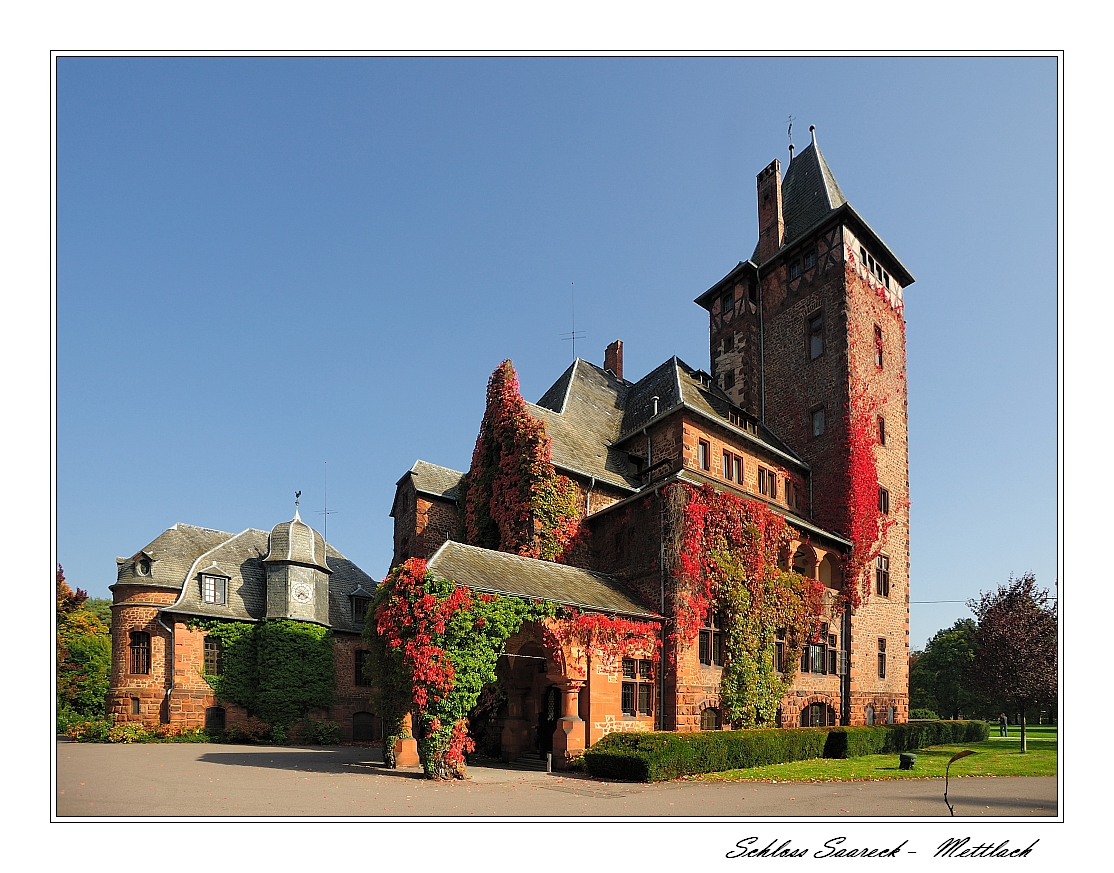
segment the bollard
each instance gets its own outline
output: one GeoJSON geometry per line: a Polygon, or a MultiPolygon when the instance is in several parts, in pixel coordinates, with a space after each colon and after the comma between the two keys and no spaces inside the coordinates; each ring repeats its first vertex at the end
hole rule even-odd
{"type": "Polygon", "coordinates": [[[546,773],[552,773],[552,753],[549,751],[546,755],[546,773]]]}
{"type": "Polygon", "coordinates": [[[901,753],[899,759],[899,769],[904,770],[912,770],[914,767],[917,755],[910,753],[901,753]]]}

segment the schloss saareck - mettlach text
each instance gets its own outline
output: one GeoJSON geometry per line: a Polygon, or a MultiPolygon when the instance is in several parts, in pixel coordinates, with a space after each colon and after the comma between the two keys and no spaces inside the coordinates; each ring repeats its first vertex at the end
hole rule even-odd
{"type": "MultiPolygon", "coordinates": [[[[545,424],[554,470],[574,481],[584,537],[563,564],[457,543],[460,472],[419,460],[398,481],[393,503],[395,566],[412,557],[425,558],[431,572],[477,591],[540,598],[590,613],[660,624],[668,641],[680,539],[671,528],[664,495],[679,482],[756,502],[784,518],[792,536],[778,563],[824,585],[822,612],[809,639],[792,650],[795,675],[777,710],[776,723],[788,727],[905,722],[908,717],[909,548],[907,405],[903,293],[914,277],[844,196],[815,140],[783,168],[777,159],[757,175],[758,239],[752,254],[694,300],[709,316],[710,368],[704,372],[674,357],[634,381],[624,373],[622,342],[607,346],[602,366],[578,358],[527,412],[545,424]],[[865,502],[877,508],[863,543],[857,543],[855,510],[865,502]],[[864,593],[852,603],[842,592],[856,583],[864,593]],[[865,439],[870,464],[855,462],[865,439]]],[[[113,593],[113,662],[107,711],[117,719],[219,727],[248,717],[242,708],[216,699],[202,674],[218,668],[220,642],[207,636],[197,619],[258,622],[277,617],[316,623],[333,631],[336,672],[334,704],[311,715],[339,723],[342,740],[375,742],[383,733],[363,674],[363,618],[377,583],[297,517],[290,521],[234,534],[178,523],[118,566],[113,593]]],[[[618,730],[718,730],[732,727],[719,700],[726,645],[714,610],[709,610],[700,630],[657,659],[593,659],[591,651],[555,658],[542,626],[530,623],[508,641],[499,673],[505,700],[492,718],[506,761],[534,751],[575,752],[618,730]]],[[[785,670],[785,650],[780,640],[773,654],[777,671],[785,670]]]]}

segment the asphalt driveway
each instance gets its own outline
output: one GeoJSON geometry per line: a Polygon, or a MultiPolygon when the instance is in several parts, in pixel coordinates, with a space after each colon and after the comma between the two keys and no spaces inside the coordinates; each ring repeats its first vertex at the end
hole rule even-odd
{"type": "MultiPolygon", "coordinates": [[[[651,816],[718,817],[799,816],[842,817],[878,816],[947,817],[941,778],[839,783],[710,783],[674,782],[649,785],[598,781],[579,776],[518,771],[489,766],[469,767],[470,780],[440,783],[424,779],[420,771],[384,769],[379,749],[349,746],[318,748],[192,744],[85,744],[61,741],[57,745],[57,817],[312,816],[337,817],[437,816],[446,817],[651,816]]],[[[948,792],[957,817],[1057,816],[1057,785],[1055,777],[953,778],[948,792]]]]}

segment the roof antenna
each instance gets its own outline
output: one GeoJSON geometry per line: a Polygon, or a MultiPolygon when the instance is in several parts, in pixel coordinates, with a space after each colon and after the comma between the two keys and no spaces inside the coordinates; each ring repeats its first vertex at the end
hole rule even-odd
{"type": "Polygon", "coordinates": [[[789,143],[790,163],[792,162],[794,150],[794,145],[792,139],[792,129],[794,117],[791,115],[788,116],[788,132],[789,143]]]}
{"type": "Polygon", "coordinates": [[[324,509],[316,513],[324,515],[323,526],[323,539],[326,544],[328,540],[327,535],[327,519],[329,514],[335,514],[336,511],[331,511],[327,509],[327,460],[324,463],[324,509]]]}
{"type": "Polygon", "coordinates": [[[562,340],[571,340],[572,346],[572,353],[573,363],[576,359],[575,344],[577,338],[584,339],[584,333],[575,331],[575,283],[570,283],[571,287],[572,315],[572,331],[561,335],[562,340]]]}

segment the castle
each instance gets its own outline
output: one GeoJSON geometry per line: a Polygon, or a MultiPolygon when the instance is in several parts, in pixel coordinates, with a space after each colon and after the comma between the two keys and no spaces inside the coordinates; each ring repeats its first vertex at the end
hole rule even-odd
{"type": "MultiPolygon", "coordinates": [[[[907,408],[903,292],[914,278],[843,195],[818,146],[814,139],[782,170],[776,159],[757,176],[759,235],[753,254],[695,299],[709,316],[710,366],[705,372],[674,357],[634,382],[624,378],[622,341],[607,346],[601,367],[578,358],[527,412],[545,425],[553,471],[573,482],[581,536],[561,564],[461,543],[461,472],[419,460],[398,482],[390,515],[394,518],[394,567],[410,558],[425,558],[429,571],[478,591],[543,599],[586,613],[621,617],[658,627],[663,657],[624,657],[614,664],[590,651],[555,647],[544,626],[528,626],[509,640],[500,670],[501,704],[485,725],[505,760],[533,750],[572,753],[617,730],[710,730],[730,727],[720,689],[729,646],[718,610],[708,608],[691,635],[668,636],[679,620],[678,565],[685,557],[670,494],[726,494],[784,520],[789,532],[777,562],[823,591],[809,638],[770,640],[774,670],[793,679],[778,702],[775,723],[784,726],[903,722],[908,715],[909,544],[907,408]]],[[[287,617],[331,626],[336,642],[337,694],[331,711],[346,739],[376,739],[381,731],[360,672],[362,617],[375,584],[296,517],[271,530],[229,534],[178,525],[131,558],[119,560],[113,615],[114,662],[108,707],[120,717],[216,723],[226,715],[201,678],[207,642],[189,616],[287,617]]]]}

